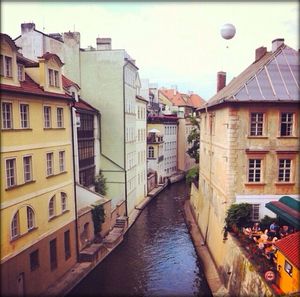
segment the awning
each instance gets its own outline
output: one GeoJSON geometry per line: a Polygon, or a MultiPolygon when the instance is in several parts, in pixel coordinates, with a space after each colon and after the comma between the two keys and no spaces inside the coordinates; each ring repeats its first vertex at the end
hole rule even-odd
{"type": "Polygon", "coordinates": [[[266,204],[265,206],[276,214],[282,219],[291,225],[298,229],[300,229],[300,201],[294,199],[289,196],[284,196],[279,199],[279,201],[272,201],[266,204]]]}

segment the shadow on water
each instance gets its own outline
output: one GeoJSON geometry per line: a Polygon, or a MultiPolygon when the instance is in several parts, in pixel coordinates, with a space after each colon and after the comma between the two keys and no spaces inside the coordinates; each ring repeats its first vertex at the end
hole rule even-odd
{"type": "Polygon", "coordinates": [[[212,296],[206,281],[185,223],[183,213],[183,203],[188,194],[188,188],[184,181],[170,186],[150,202],[127,233],[123,242],[110,255],[70,292],[68,296],[148,296],[176,296],[180,297],[191,296],[212,296]]]}

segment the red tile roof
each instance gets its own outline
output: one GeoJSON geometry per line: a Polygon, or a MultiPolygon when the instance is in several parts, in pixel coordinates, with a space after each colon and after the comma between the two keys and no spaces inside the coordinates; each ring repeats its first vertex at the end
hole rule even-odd
{"type": "Polygon", "coordinates": [[[1,87],[1,91],[15,92],[18,93],[29,94],[45,96],[50,97],[67,99],[72,100],[72,97],[66,94],[60,94],[46,91],[30,78],[28,74],[25,74],[25,80],[20,82],[20,86],[15,86],[3,84],[0,85],[1,87]]]}
{"type": "Polygon", "coordinates": [[[275,245],[293,265],[300,269],[300,255],[299,250],[300,252],[300,231],[295,233],[294,233],[283,238],[275,242],[275,245]]]}
{"type": "Polygon", "coordinates": [[[80,89],[79,85],[66,77],[63,75],[62,76],[62,80],[63,86],[64,88],[68,88],[72,86],[75,86],[80,89]]]}
{"type": "Polygon", "coordinates": [[[75,102],[74,106],[78,109],[92,111],[98,113],[99,111],[95,108],[85,101],[81,99],[79,99],[79,102],[75,102]]]}

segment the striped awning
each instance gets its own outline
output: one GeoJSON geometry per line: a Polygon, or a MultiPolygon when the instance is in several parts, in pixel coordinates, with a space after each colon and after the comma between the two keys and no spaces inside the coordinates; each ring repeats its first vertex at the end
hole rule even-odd
{"type": "Polygon", "coordinates": [[[300,229],[300,201],[296,200],[289,196],[284,196],[279,199],[279,201],[272,201],[266,204],[265,206],[273,212],[279,217],[291,225],[298,229],[300,229]]]}

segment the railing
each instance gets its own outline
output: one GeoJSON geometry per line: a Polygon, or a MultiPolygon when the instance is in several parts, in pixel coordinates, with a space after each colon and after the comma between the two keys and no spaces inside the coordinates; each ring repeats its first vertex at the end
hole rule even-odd
{"type": "Polygon", "coordinates": [[[91,165],[94,165],[94,156],[92,157],[80,160],[79,161],[79,168],[83,168],[91,165]]]}

